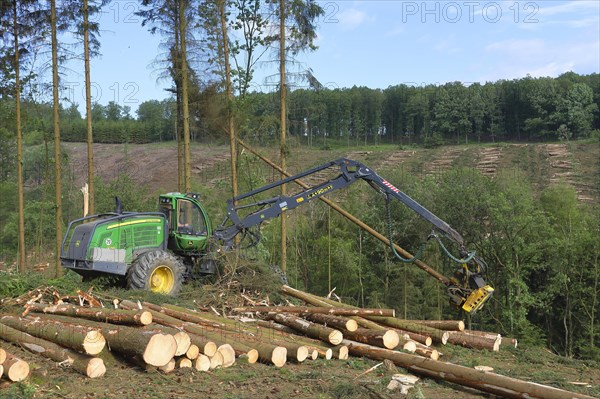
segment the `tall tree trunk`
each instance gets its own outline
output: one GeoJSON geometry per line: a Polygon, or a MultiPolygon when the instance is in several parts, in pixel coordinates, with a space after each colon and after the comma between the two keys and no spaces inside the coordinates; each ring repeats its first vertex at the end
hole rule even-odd
{"type": "Polygon", "coordinates": [[[187,21],[185,13],[186,7],[188,2],[185,0],[179,0],[179,23],[180,47],[181,76],[182,86],[182,101],[184,150],[184,184],[185,192],[191,192],[191,176],[190,153],[190,137],[189,114],[188,78],[186,43],[187,21]]]}
{"type": "Polygon", "coordinates": [[[53,116],[54,138],[55,183],[55,209],[56,235],[55,258],[55,276],[59,278],[62,274],[62,270],[60,261],[60,257],[62,238],[62,190],[61,167],[60,131],[59,110],[59,97],[58,54],[56,10],[56,0],[50,0],[51,10],[51,21],[52,63],[53,87],[53,116]]]}
{"type": "Polygon", "coordinates": [[[95,214],[94,199],[94,172],[93,149],[92,111],[91,110],[91,89],[90,66],[89,35],[89,17],[88,0],[83,0],[83,14],[84,19],[83,30],[84,52],[85,78],[86,106],[87,140],[88,172],[88,214],[95,214]]]}
{"type": "Polygon", "coordinates": [[[233,92],[231,78],[231,72],[229,56],[229,45],[228,38],[226,14],[225,12],[226,4],[225,0],[221,0],[219,3],[219,7],[221,30],[223,45],[223,54],[225,70],[227,105],[227,114],[228,130],[230,141],[231,171],[232,198],[236,198],[238,193],[237,162],[236,133],[235,131],[233,113],[233,92]]]}
{"type": "MultiPolygon", "coordinates": [[[[286,92],[285,53],[285,0],[280,0],[280,55],[279,53],[280,61],[280,147],[281,169],[286,171],[286,132],[287,128],[286,121],[287,114],[286,103],[286,92]]],[[[282,211],[281,218],[281,269],[285,274],[287,267],[287,248],[286,243],[287,239],[286,218],[286,213],[282,211]]],[[[286,196],[286,186],[284,183],[281,187],[281,195],[286,196]]],[[[286,176],[283,172],[280,176],[283,180],[286,176]]]]}
{"type": "Polygon", "coordinates": [[[17,16],[17,0],[13,1],[13,18],[15,61],[15,104],[16,108],[15,113],[17,140],[17,172],[19,227],[18,241],[19,245],[18,268],[20,272],[26,271],[26,264],[24,222],[23,164],[22,157],[22,139],[20,97],[20,82],[19,41],[19,36],[17,16]]]}

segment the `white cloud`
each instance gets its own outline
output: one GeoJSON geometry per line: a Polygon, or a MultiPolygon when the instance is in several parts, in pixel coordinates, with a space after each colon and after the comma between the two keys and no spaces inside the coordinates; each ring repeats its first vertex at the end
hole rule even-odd
{"type": "Polygon", "coordinates": [[[562,4],[549,6],[540,6],[538,13],[540,15],[558,15],[576,12],[584,11],[588,12],[590,11],[594,11],[598,12],[600,9],[600,5],[597,0],[576,0],[574,1],[569,1],[562,4]]]}
{"type": "Polygon", "coordinates": [[[349,8],[342,11],[336,16],[342,29],[347,30],[353,30],[368,21],[373,20],[373,18],[368,16],[366,13],[355,8],[349,8]]]}
{"type": "Polygon", "coordinates": [[[519,78],[528,74],[534,77],[547,76],[557,76],[568,71],[580,71],[584,73],[600,72],[600,56],[598,52],[600,41],[576,44],[548,42],[538,39],[522,40],[515,39],[491,43],[485,47],[485,51],[494,61],[493,65],[488,73],[479,80],[495,80],[501,78],[519,78]]]}

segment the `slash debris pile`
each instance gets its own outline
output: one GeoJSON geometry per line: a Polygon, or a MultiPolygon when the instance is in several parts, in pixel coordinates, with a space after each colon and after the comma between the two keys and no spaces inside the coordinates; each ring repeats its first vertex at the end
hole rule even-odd
{"type": "MultiPolygon", "coordinates": [[[[57,362],[91,378],[103,377],[113,367],[124,363],[168,373],[178,368],[192,368],[200,372],[229,367],[240,361],[252,364],[258,361],[283,368],[287,362],[310,363],[310,359],[347,359],[349,355],[391,362],[421,376],[444,380],[509,398],[590,398],[588,396],[476,369],[439,361],[442,345],[459,345],[480,350],[498,351],[501,345],[517,345],[517,341],[486,332],[466,330],[463,321],[437,321],[403,320],[395,317],[392,309],[369,309],[359,308],[283,286],[281,292],[306,302],[306,306],[265,306],[264,300],[258,306],[250,300],[250,306],[232,308],[227,317],[205,310],[194,310],[172,305],[116,299],[108,308],[93,293],[79,291],[77,296],[64,296],[51,287],[39,288],[21,297],[5,301],[2,305],[13,305],[16,311],[0,313],[0,342],[6,341],[57,362]]],[[[11,355],[8,344],[0,352],[0,375],[11,381],[21,381],[29,375],[29,364],[11,355]]]]}

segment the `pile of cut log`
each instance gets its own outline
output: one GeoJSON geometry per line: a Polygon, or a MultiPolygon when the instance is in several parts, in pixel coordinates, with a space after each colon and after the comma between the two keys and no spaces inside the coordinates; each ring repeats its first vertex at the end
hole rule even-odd
{"type": "MultiPolygon", "coordinates": [[[[587,396],[440,361],[440,345],[453,344],[484,350],[497,350],[501,345],[509,343],[516,346],[516,341],[503,340],[496,334],[465,330],[462,321],[414,321],[396,318],[393,310],[358,308],[283,286],[282,292],[306,302],[306,306],[259,306],[232,308],[227,316],[203,310],[193,310],[169,304],[115,300],[108,309],[90,292],[79,292],[74,303],[65,303],[66,298],[53,290],[49,301],[47,288],[10,303],[21,306],[18,311],[0,313],[0,340],[6,341],[52,360],[91,378],[101,377],[117,363],[126,362],[142,368],[168,373],[178,368],[187,368],[200,371],[230,367],[240,360],[251,364],[258,361],[282,367],[288,362],[300,363],[316,359],[346,359],[351,355],[391,362],[421,376],[441,379],[506,397],[557,398],[570,397],[583,399],[587,396]]],[[[28,363],[0,351],[0,370],[12,381],[26,378],[29,371],[28,363]]]]}

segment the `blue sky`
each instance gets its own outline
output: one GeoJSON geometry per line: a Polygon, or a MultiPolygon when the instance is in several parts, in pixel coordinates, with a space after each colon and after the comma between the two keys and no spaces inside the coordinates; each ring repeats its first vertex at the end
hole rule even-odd
{"type": "MultiPolygon", "coordinates": [[[[557,76],[566,71],[587,74],[600,71],[600,0],[550,1],[431,1],[367,0],[363,1],[319,1],[326,14],[319,21],[317,51],[298,56],[301,67],[310,67],[319,81],[329,88],[359,86],[382,88],[402,83],[420,85],[453,81],[480,82],[519,78],[526,76],[557,76]]],[[[168,80],[160,80],[154,61],[159,53],[160,36],[151,36],[132,13],[138,9],[138,1],[113,1],[105,10],[100,20],[101,30],[102,56],[91,61],[95,100],[103,104],[113,100],[136,110],[139,103],[151,99],[163,99],[169,95],[163,90],[171,85],[168,80]]],[[[83,105],[83,68],[74,64],[63,80],[71,90],[64,94],[83,105]]],[[[257,70],[254,87],[263,90],[272,89],[264,77],[277,72],[266,64],[257,70]]]]}

